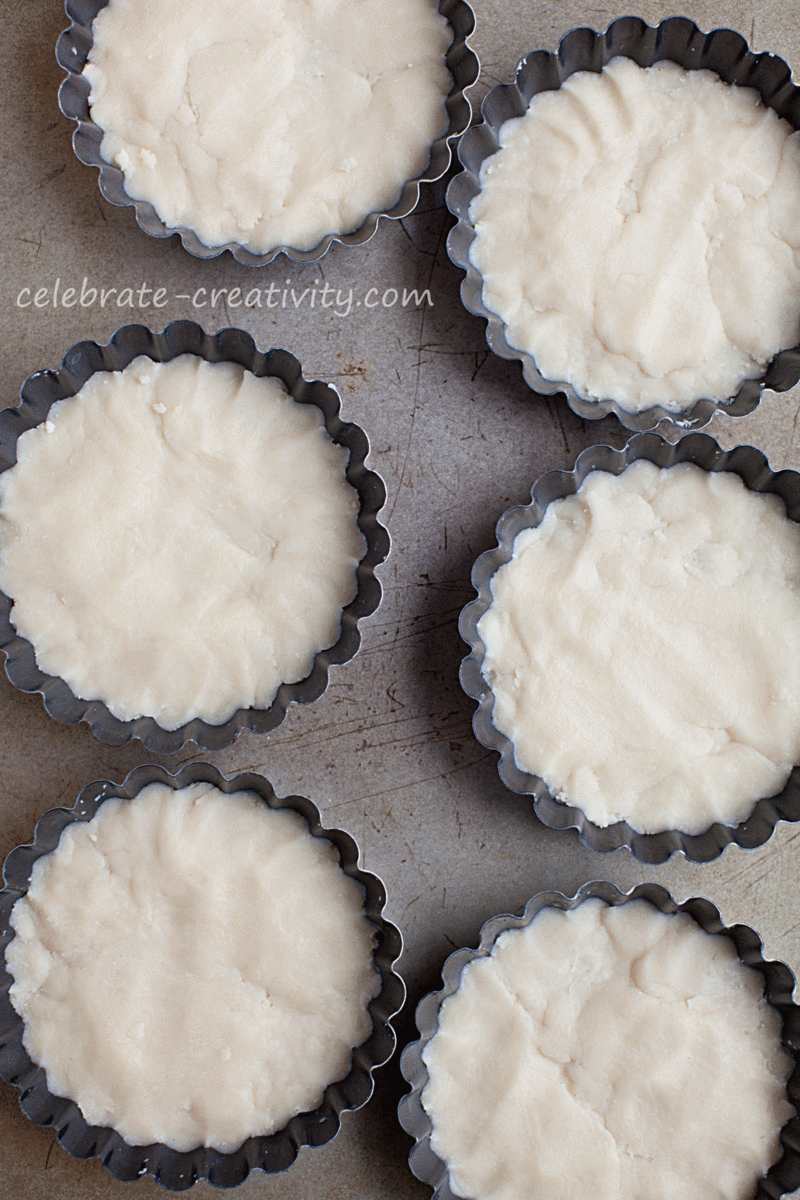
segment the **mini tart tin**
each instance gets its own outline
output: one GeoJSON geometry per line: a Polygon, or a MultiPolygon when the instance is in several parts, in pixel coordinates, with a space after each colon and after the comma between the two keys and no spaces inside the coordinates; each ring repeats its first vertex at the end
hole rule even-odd
{"type": "Polygon", "coordinates": [[[258,351],[252,336],[239,329],[224,329],[210,336],[192,321],[175,321],[158,334],[138,324],[121,327],[104,347],[86,340],[68,349],[59,371],[39,370],[22,385],[20,405],[0,411],[0,474],[16,463],[16,441],[22,433],[46,420],[52,404],[76,394],[95,372],[122,370],[141,354],[157,361],[169,361],[188,352],[211,362],[235,362],[259,377],[278,377],[296,402],[312,404],[321,409],[329,437],[350,452],[345,477],[360,497],[358,524],[368,547],[356,571],[358,589],[355,598],[342,612],[340,638],[331,648],[317,652],[310,675],[295,684],[282,683],[269,709],[240,709],[219,726],[196,717],[174,731],[166,731],[150,716],[127,721],[118,720],[101,700],[78,700],[65,682],[38,669],[32,644],[18,634],[11,621],[12,600],[0,591],[0,649],[5,655],[5,671],[12,684],[24,692],[41,692],[48,713],[63,724],[85,721],[99,740],[119,746],[137,737],[154,753],[175,753],[191,740],[201,749],[216,750],[229,745],[244,728],[258,733],[272,730],[282,722],[290,703],[309,703],[326,691],[330,664],[343,664],[354,657],[360,646],[359,620],[378,609],[382,589],[373,569],[389,555],[390,535],[377,519],[387,497],[382,479],[365,465],[370,450],[367,436],[359,426],[341,421],[339,394],[329,383],[305,380],[298,360],[285,350],[258,351]]]}
{"type": "Polygon", "coordinates": [[[479,177],[483,162],[499,149],[499,132],[505,121],[524,115],[534,94],[559,88],[568,77],[580,70],[598,72],[618,55],[631,58],[644,68],[666,59],[688,70],[711,70],[725,82],[755,89],[767,107],[771,107],[795,129],[800,129],[800,89],[793,82],[789,66],[775,54],[751,52],[743,36],[729,29],[717,29],[706,35],[688,18],[672,17],[653,28],[637,17],[627,16],[614,20],[603,34],[587,28],[574,29],[563,37],[556,52],[532,51],[518,64],[514,84],[493,87],[482,104],[483,123],[470,129],[461,140],[458,152],[463,171],[452,180],[447,191],[447,206],[458,222],[447,239],[450,259],[467,274],[461,285],[461,298],[468,311],[487,320],[486,338],[491,349],[502,358],[519,359],[527,386],[541,395],[564,394],[571,409],[583,419],[598,419],[614,412],[625,427],[636,432],[654,428],[662,418],[686,429],[703,427],[718,409],[736,418],[754,411],[764,390],[786,391],[800,381],[800,345],[777,353],[761,378],[744,380],[734,396],[723,402],[700,398],[681,412],[655,406],[640,412],[629,412],[612,399],[590,400],[579,394],[569,382],[544,379],[532,354],[509,346],[504,321],[483,304],[483,279],[469,257],[475,234],[468,207],[481,190],[479,177]]]}
{"type": "Polygon", "coordinates": [[[91,118],[88,101],[90,88],[82,73],[93,42],[92,21],[109,0],[65,0],[65,8],[72,25],[61,34],[56,47],[56,59],[67,74],[60,87],[58,105],[65,116],[76,122],[77,127],[73,135],[73,148],[80,162],[99,169],[99,186],[104,198],[118,207],[133,207],[139,226],[152,237],[165,238],[177,233],[185,249],[196,258],[215,258],[228,249],[239,263],[249,266],[264,266],[282,252],[292,261],[305,262],[319,260],[335,241],[353,247],[369,241],[375,233],[381,216],[399,220],[410,214],[419,202],[420,184],[434,182],[444,176],[451,164],[451,139],[457,138],[469,127],[472,115],[471,103],[464,93],[478,80],[480,62],[467,42],[475,27],[474,14],[466,0],[439,0],[438,9],[452,27],[453,40],[445,58],[452,80],[452,88],[445,102],[449,121],[448,129],[431,146],[429,163],[423,174],[405,183],[400,197],[391,209],[370,213],[356,231],[340,234],[328,234],[314,247],[306,251],[282,245],[262,254],[256,254],[235,242],[215,247],[204,244],[192,229],[183,226],[167,227],[149,201],[135,200],[125,191],[123,171],[102,159],[100,152],[103,131],[91,118]]]}
{"type": "Polygon", "coordinates": [[[558,829],[576,828],[583,843],[592,850],[607,852],[626,845],[636,859],[648,864],[661,864],[679,850],[691,861],[706,862],[717,858],[731,841],[749,850],[768,841],[778,821],[800,821],[800,766],[796,765],[781,793],[769,798],[755,798],[751,816],[733,828],[716,822],[699,835],[673,830],[654,833],[638,833],[623,821],[602,828],[592,823],[578,807],[558,801],[541,778],[521,769],[515,761],[513,743],[492,722],[494,696],[481,671],[485,648],[476,626],[492,602],[491,581],[497,570],[511,559],[514,539],[521,530],[539,525],[550,502],[576,493],[590,472],[600,470],[619,476],[633,461],[647,460],[662,468],[689,462],[709,472],[725,471],[737,474],[751,491],[774,493],[784,501],[788,519],[800,523],[800,474],[790,470],[773,473],[765,456],[752,446],[739,446],[726,452],[708,434],[689,433],[673,444],[655,433],[634,435],[621,451],[607,446],[590,447],[579,456],[572,471],[552,471],[540,477],[531,488],[532,503],[507,510],[496,524],[497,546],[483,553],[474,563],[471,578],[478,596],[460,612],[459,631],[471,651],[461,664],[460,681],[467,694],[479,702],[472,724],[479,743],[500,753],[498,768],[502,781],[511,791],[532,795],[535,812],[545,825],[558,829]]]}
{"type": "Polygon", "coordinates": [[[0,1076],[20,1089],[20,1108],[34,1123],[55,1129],[60,1143],[73,1157],[86,1159],[97,1156],[111,1175],[126,1182],[149,1175],[168,1190],[183,1191],[202,1178],[219,1187],[236,1187],[255,1169],[274,1174],[291,1166],[301,1146],[320,1146],[331,1140],[339,1130],[341,1112],[361,1108],[373,1094],[373,1070],[387,1062],[395,1050],[396,1036],[390,1022],[403,1006],[406,986],[392,968],[402,949],[401,932],[381,915],[387,898],[382,880],[359,867],[359,848],[349,833],[323,828],[319,811],[311,801],[301,796],[277,797],[267,779],[249,772],[228,780],[212,765],[192,762],[173,775],[158,765],[137,766],[120,785],[102,780],[83,788],[73,809],[53,808],[38,821],[32,844],[16,847],[5,860],[4,887],[0,893],[0,944],[4,950],[0,980],[0,1076]],[[349,1075],[327,1086],[318,1109],[297,1115],[276,1133],[248,1138],[237,1151],[226,1153],[203,1147],[181,1152],[159,1143],[143,1146],[129,1145],[116,1130],[88,1125],[75,1101],[49,1093],[45,1070],[31,1061],[22,1043],[24,1024],[8,997],[12,979],[5,965],[5,949],[15,936],[9,920],[15,901],[26,894],[35,861],[55,848],[65,827],[76,821],[90,822],[103,802],[113,796],[132,801],[143,788],[156,781],[177,790],[198,782],[208,782],[227,794],[245,790],[256,793],[272,809],[290,809],[304,818],[312,835],[328,841],[336,848],[343,872],[360,883],[364,891],[364,912],[376,929],[374,962],[381,979],[381,990],[368,1006],[374,1024],[368,1039],[353,1051],[349,1075]]]}
{"type": "MultiPolygon", "coordinates": [[[[417,1007],[416,1020],[421,1039],[405,1047],[401,1059],[401,1072],[412,1090],[399,1102],[399,1123],[416,1141],[408,1159],[414,1176],[434,1189],[434,1200],[455,1200],[456,1193],[451,1190],[447,1165],[430,1147],[432,1123],[420,1100],[429,1077],[421,1054],[437,1030],[442,1003],[458,990],[462,971],[474,959],[488,956],[501,933],[529,925],[544,907],[572,910],[585,900],[597,897],[611,906],[642,898],[664,913],[686,913],[709,934],[722,934],[732,941],[741,961],[763,975],[765,998],[780,1015],[782,1023],[781,1045],[795,1065],[786,1090],[789,1101],[800,1111],[800,1008],[793,1002],[794,976],[783,962],[764,960],[760,937],[746,925],[725,926],[716,907],[704,898],[691,898],[678,905],[664,887],[645,882],[622,894],[611,882],[595,881],[584,884],[572,899],[554,890],[534,895],[520,915],[497,915],[483,925],[477,949],[459,949],[448,957],[442,970],[443,990],[427,994],[417,1007]]],[[[752,1200],[775,1200],[800,1186],[800,1119],[795,1115],[781,1130],[782,1157],[759,1182],[752,1200]]]]}

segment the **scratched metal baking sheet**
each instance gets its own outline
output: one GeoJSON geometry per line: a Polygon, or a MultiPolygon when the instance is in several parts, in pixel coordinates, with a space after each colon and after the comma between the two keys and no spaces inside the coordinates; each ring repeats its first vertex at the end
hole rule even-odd
{"type": "MultiPolygon", "coordinates": [[[[197,319],[209,331],[231,324],[248,329],[261,347],[283,346],[301,359],[307,375],[333,381],[342,393],[343,416],[360,424],[371,437],[373,464],[387,483],[392,555],[382,569],[384,604],[363,626],[363,648],[356,659],[333,672],[324,698],[290,714],[280,729],[266,736],[243,735],[229,750],[204,755],[226,774],[257,769],[283,794],[305,792],[320,807],[327,824],[343,827],[360,842],[365,867],[383,877],[390,895],[386,915],[403,929],[407,949],[400,963],[411,997],[398,1031],[403,1042],[413,1037],[413,1008],[436,981],[449,950],[476,942],[482,923],[495,913],[516,909],[539,889],[574,891],[586,880],[605,877],[625,889],[646,878],[666,885],[678,899],[706,894],[729,924],[742,919],[762,932],[766,953],[800,970],[800,871],[795,828],[781,827],[766,846],[746,853],[733,846],[709,866],[676,861],[647,869],[622,850],[604,856],[585,849],[574,832],[551,831],[537,822],[528,799],[507,793],[497,777],[496,758],[473,739],[472,704],[458,686],[458,612],[472,596],[468,574],[477,555],[492,544],[495,520],[507,506],[527,502],[533,478],[547,469],[570,467],[580,450],[598,441],[623,445],[626,434],[614,418],[584,423],[560,400],[530,400],[518,366],[488,354],[482,322],[462,310],[458,292],[461,276],[444,251],[449,223],[441,185],[424,188],[419,212],[399,223],[382,222],[374,240],[362,248],[335,246],[320,263],[294,264],[282,258],[255,272],[225,256],[205,263],[188,257],[176,240],[150,240],[136,225],[130,209],[114,209],[100,197],[95,175],[71,153],[71,125],[58,111],[55,41],[67,22],[59,0],[1,0],[3,81],[0,189],[0,317],[3,339],[0,373],[5,404],[14,403],[21,381],[35,368],[57,366],[64,351],[83,338],[106,341],[119,325],[138,320],[160,328],[177,317],[197,319]],[[244,309],[240,299],[257,286],[263,307],[244,309]],[[424,303],[402,305],[402,294],[415,288],[424,303]]],[[[103,776],[117,779],[152,756],[137,743],[118,749],[97,743],[86,727],[62,727],[47,717],[39,697],[20,694],[0,678],[0,855],[29,838],[37,817],[53,805],[72,804],[83,784],[103,776]]],[[[346,1116],[339,1137],[323,1150],[303,1150],[295,1166],[279,1177],[253,1173],[236,1195],[293,1200],[419,1200],[431,1193],[411,1176],[405,1160],[411,1143],[396,1121],[396,1104],[403,1087],[396,1065],[378,1072],[377,1094],[364,1110],[346,1116]]],[[[164,1196],[151,1180],[129,1186],[112,1179],[96,1161],[77,1162],[20,1114],[13,1088],[0,1086],[0,1200],[100,1200],[128,1195],[164,1196]]],[[[650,0],[631,8],[555,0],[473,0],[478,25],[472,43],[484,67],[477,98],[496,82],[510,80],[519,57],[532,48],[554,49],[563,33],[577,24],[599,27],[633,10],[653,24],[674,12],[672,3],[650,0]]],[[[739,30],[756,50],[775,50],[800,73],[800,17],[794,4],[772,0],[730,0],[727,4],[685,1],[681,11],[706,30],[722,24],[739,30]]],[[[750,441],[767,454],[773,468],[800,467],[800,389],[768,396],[754,414],[736,422],[717,415],[708,429],[725,446],[750,441]]],[[[188,751],[162,761],[168,766],[200,757],[188,751]]],[[[220,1194],[201,1183],[190,1193],[199,1199],[220,1194]]]]}

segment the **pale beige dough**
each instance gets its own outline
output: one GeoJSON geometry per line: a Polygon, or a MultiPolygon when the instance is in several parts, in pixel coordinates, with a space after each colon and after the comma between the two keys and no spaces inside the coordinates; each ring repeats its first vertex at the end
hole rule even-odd
{"type": "Polygon", "coordinates": [[[227,796],[209,784],[196,784],[179,791],[154,783],[132,801],[105,801],[92,821],[69,824],[54,852],[36,861],[28,894],[15,904],[10,921],[16,934],[7,951],[12,1003],[25,1022],[24,1044],[32,1059],[45,1067],[51,1092],[75,1099],[89,1123],[116,1128],[131,1145],[161,1141],[181,1151],[203,1144],[228,1151],[248,1137],[281,1129],[294,1114],[316,1108],[327,1084],[348,1074],[352,1048],[366,1040],[372,1024],[366,1007],[380,985],[372,960],[373,927],[363,913],[363,889],[342,871],[332,843],[311,836],[303,819],[288,810],[273,810],[251,792],[227,796]]]}
{"type": "Polygon", "coordinates": [[[278,380],[257,378],[236,365],[183,356],[162,365],[142,356],[123,371],[95,373],[76,396],[53,406],[47,420],[18,439],[18,464],[0,478],[0,586],[14,601],[11,618],[18,631],[33,643],[39,668],[66,681],[79,698],[103,700],[120,720],[149,715],[170,730],[197,716],[218,725],[239,708],[268,708],[281,684],[306,678],[317,652],[337,642],[343,609],[357,593],[356,568],[366,545],[357,524],[358,495],[345,479],[346,451],[332,442],[316,405],[295,403],[278,380]]]}
{"type": "Polygon", "coordinates": [[[540,525],[517,534],[511,560],[497,571],[491,583],[493,600],[477,626],[486,649],[482,671],[494,694],[493,723],[512,740],[517,764],[544,779],[555,795],[581,808],[597,826],[624,820],[641,833],[674,828],[697,834],[717,821],[733,826],[746,818],[759,798],[779,793],[800,755],[800,533],[777,497],[751,493],[734,473],[708,473],[688,463],[666,470],[640,460],[616,477],[600,470],[589,475],[577,494],[551,503],[540,525]]]}
{"type": "Polygon", "coordinates": [[[500,151],[483,163],[480,193],[469,209],[476,233],[470,257],[482,275],[484,304],[505,321],[511,346],[531,353],[545,379],[569,382],[586,399],[612,399],[631,412],[658,404],[677,412],[703,397],[723,401],[734,395],[743,379],[759,377],[776,352],[800,342],[800,142],[792,129],[751,90],[731,87],[709,72],[687,72],[667,61],[645,70],[620,57],[599,73],[573,74],[559,89],[535,95],[526,115],[502,126],[500,151]]]}
{"type": "Polygon", "coordinates": [[[707,935],[687,915],[666,916],[642,900],[613,907],[589,900],[570,912],[544,908],[528,927],[501,934],[490,955],[472,960],[463,971],[457,991],[442,1006],[438,1030],[422,1053],[430,1077],[421,1099],[433,1122],[432,1147],[448,1165],[454,1193],[476,1200],[642,1200],[749,1200],[758,1179],[780,1155],[778,1131],[793,1113],[784,1089],[792,1064],[780,1047],[780,1019],[763,998],[762,977],[741,963],[727,938],[707,935]]]}
{"type": "Polygon", "coordinates": [[[390,17],[382,0],[194,0],[112,0],[93,21],[94,41],[84,73],[90,84],[91,117],[103,129],[102,158],[121,167],[129,196],[151,202],[167,227],[189,226],[208,247],[235,243],[261,254],[281,245],[309,250],[327,234],[353,232],[370,213],[393,207],[405,182],[420,175],[428,164],[431,143],[446,131],[448,122],[444,101],[452,84],[444,59],[452,32],[432,0],[393,0],[390,17]]]}

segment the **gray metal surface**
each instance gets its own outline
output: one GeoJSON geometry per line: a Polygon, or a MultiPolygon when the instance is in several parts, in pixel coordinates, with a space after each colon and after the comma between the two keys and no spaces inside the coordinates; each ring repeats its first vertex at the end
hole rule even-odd
{"type": "MultiPolygon", "coordinates": [[[[478,555],[494,544],[494,524],[505,509],[528,501],[533,480],[547,470],[571,469],[579,452],[596,442],[621,447],[629,437],[614,417],[585,423],[559,398],[532,397],[518,367],[488,351],[484,322],[466,312],[458,294],[463,273],[447,259],[444,184],[424,185],[419,211],[401,221],[381,222],[375,237],[361,248],[335,245],[319,263],[294,263],[281,256],[268,266],[249,270],[226,254],[206,262],[188,256],[177,237],[155,240],[138,229],[129,211],[108,205],[70,145],[74,125],[59,112],[57,94],[62,75],[53,50],[66,23],[60,0],[0,0],[3,66],[0,230],[3,406],[14,403],[26,375],[45,365],[57,367],[66,349],[85,338],[103,343],[125,322],[143,322],[159,330],[178,317],[199,321],[209,334],[228,325],[248,330],[261,350],[280,345],[301,360],[306,376],[334,382],[342,393],[342,418],[363,426],[372,448],[368,462],[386,482],[388,499],[380,518],[392,534],[392,554],[378,570],[384,597],[377,613],[359,624],[363,645],[353,661],[331,669],[328,690],[310,706],[293,706],[279,730],[261,735],[244,732],[231,747],[210,754],[187,749],[162,761],[170,768],[207,757],[226,775],[254,769],[269,777],[279,795],[306,794],[319,806],[325,824],[350,831],[361,847],[363,865],[387,884],[386,917],[402,929],[406,949],[397,967],[409,987],[409,1001],[398,1026],[401,1043],[414,1037],[413,1007],[438,982],[444,958],[456,947],[476,944],[482,924],[496,913],[515,911],[542,889],[572,894],[587,880],[605,877],[624,890],[645,879],[663,883],[677,900],[704,894],[719,908],[726,925],[742,920],[763,936],[766,956],[800,968],[800,868],[796,827],[781,825],[766,845],[746,852],[733,845],[711,864],[691,864],[678,854],[661,866],[645,867],[623,849],[601,856],[582,845],[575,830],[549,830],[537,820],[529,798],[508,792],[497,774],[497,755],[478,744],[471,727],[474,704],[459,686],[459,612],[474,596],[469,573],[478,555]],[[242,299],[256,288],[262,306],[246,308],[242,299]]],[[[47,716],[39,697],[21,694],[0,676],[0,855],[30,838],[37,819],[55,805],[71,806],[84,784],[99,778],[119,779],[152,756],[138,741],[116,748],[100,744],[85,726],[62,726],[47,716]]],[[[326,1147],[302,1150],[290,1171],[271,1178],[254,1172],[234,1195],[245,1200],[422,1200],[431,1193],[407,1168],[412,1141],[397,1122],[397,1101],[406,1088],[395,1060],[376,1074],[376,1095],[359,1113],[344,1114],[340,1134],[326,1147]]],[[[0,1087],[0,1200],[93,1200],[164,1196],[151,1181],[122,1185],[95,1163],[76,1161],[55,1144],[55,1135],[26,1121],[11,1087],[0,1087]]],[[[520,57],[536,46],[552,51],[574,25],[604,26],[630,8],[569,0],[473,0],[478,24],[472,42],[484,69],[472,102],[496,82],[510,82],[520,57]]],[[[682,10],[704,30],[723,25],[740,31],[754,50],[774,50],[800,73],[800,22],[795,4],[769,0],[686,0],[682,10]]],[[[716,414],[708,429],[724,447],[750,442],[766,454],[773,470],[800,466],[800,388],[766,396],[754,413],[736,420],[716,414]]],[[[668,0],[647,0],[636,8],[650,25],[674,13],[668,0]]],[[[202,1182],[189,1194],[207,1200],[220,1194],[202,1182]]]]}

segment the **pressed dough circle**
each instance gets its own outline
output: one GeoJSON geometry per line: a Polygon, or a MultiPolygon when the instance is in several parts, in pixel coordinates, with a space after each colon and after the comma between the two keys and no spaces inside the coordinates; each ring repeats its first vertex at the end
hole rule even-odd
{"type": "Polygon", "coordinates": [[[288,810],[273,810],[251,792],[226,795],[208,783],[177,790],[153,783],[132,801],[106,800],[92,821],[68,825],[56,850],[36,861],[27,895],[16,902],[10,920],[16,934],[6,952],[12,1003],[25,1022],[24,1045],[33,1060],[45,1067],[50,1091],[76,1100],[89,1124],[115,1127],[130,1144],[164,1143],[180,1151],[203,1145],[229,1152],[251,1136],[280,1130],[293,1115],[318,1107],[325,1087],[349,1072],[352,1048],[364,1042],[372,1025],[367,1006],[380,984],[372,959],[373,927],[363,913],[363,888],[343,872],[331,842],[311,836],[303,818],[288,810]]]}
{"type": "Polygon", "coordinates": [[[617,58],[600,72],[573,73],[559,88],[534,95],[524,116],[505,122],[499,134],[500,149],[482,164],[480,192],[469,207],[475,233],[469,256],[483,278],[483,303],[504,321],[509,345],[532,355],[544,379],[569,382],[585,400],[611,399],[633,413],[657,405],[679,412],[701,398],[724,401],[734,396],[742,380],[761,376],[776,352],[800,341],[800,138],[753,90],[727,85],[709,71],[687,71],[666,60],[643,70],[632,59],[617,58]]]}
{"type": "Polygon", "coordinates": [[[436,1032],[422,1052],[429,1076],[421,1101],[432,1122],[431,1147],[448,1166],[452,1191],[471,1200],[571,1200],[590,1196],[597,1200],[707,1200],[749,1200],[758,1179],[780,1155],[779,1130],[794,1111],[786,1098],[786,1081],[793,1065],[780,1046],[780,1017],[764,1000],[762,976],[742,964],[728,938],[708,935],[687,915],[665,915],[643,900],[611,907],[592,899],[567,912],[543,908],[528,926],[501,934],[488,956],[475,958],[463,969],[457,991],[443,1002],[436,1032]]]}
{"type": "Polygon", "coordinates": [[[389,210],[399,199],[404,183],[421,175],[429,161],[431,144],[448,129],[445,100],[452,83],[444,60],[452,32],[432,0],[394,0],[389,18],[384,0],[269,0],[195,0],[188,6],[176,0],[112,0],[93,20],[93,42],[84,74],[90,84],[91,117],[103,132],[102,157],[123,170],[125,191],[134,199],[149,201],[168,228],[189,227],[206,246],[242,245],[256,255],[282,245],[310,250],[327,234],[353,232],[370,213],[389,210]]]}
{"type": "Polygon", "coordinates": [[[622,820],[643,834],[672,829],[698,834],[717,821],[734,827],[746,818],[759,798],[778,794],[800,756],[800,532],[777,496],[750,492],[737,475],[683,464],[665,470],[640,460],[618,475],[593,471],[575,495],[553,501],[540,524],[516,535],[510,560],[491,579],[492,600],[476,627],[485,649],[481,670],[493,693],[492,723],[512,741],[518,767],[542,778],[557,798],[577,806],[601,828],[622,820]]]}
{"type": "Polygon", "coordinates": [[[329,438],[319,407],[292,401],[279,379],[258,378],[233,363],[213,363],[187,354],[164,364],[140,357],[122,371],[93,374],[77,395],[54,405],[46,421],[18,438],[18,463],[0,477],[0,586],[15,602],[10,616],[19,633],[32,642],[40,670],[64,679],[80,699],[100,699],[122,721],[150,715],[165,729],[175,729],[196,716],[220,725],[239,708],[268,708],[281,685],[306,678],[316,654],[339,639],[342,610],[357,594],[356,569],[366,545],[357,523],[359,496],[345,479],[346,451],[329,438]]]}

